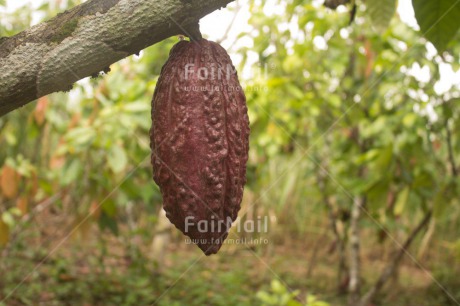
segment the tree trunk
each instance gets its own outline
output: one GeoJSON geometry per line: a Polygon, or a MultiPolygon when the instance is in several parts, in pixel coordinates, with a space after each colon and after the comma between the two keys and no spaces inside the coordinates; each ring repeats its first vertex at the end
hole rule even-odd
{"type": "Polygon", "coordinates": [[[225,6],[234,0],[90,0],[59,15],[48,21],[35,26],[14,36],[0,38],[0,116],[5,114],[38,98],[57,91],[68,91],[76,81],[109,69],[110,65],[168,37],[180,34],[195,36],[198,32],[197,28],[199,19],[215,10],[225,6]]]}
{"type": "Polygon", "coordinates": [[[349,283],[349,304],[354,306],[358,304],[360,297],[360,241],[359,224],[361,213],[361,211],[363,208],[365,200],[364,196],[360,197],[356,197],[353,201],[353,205],[351,213],[350,236],[350,252],[349,275],[350,278],[349,283]]]}

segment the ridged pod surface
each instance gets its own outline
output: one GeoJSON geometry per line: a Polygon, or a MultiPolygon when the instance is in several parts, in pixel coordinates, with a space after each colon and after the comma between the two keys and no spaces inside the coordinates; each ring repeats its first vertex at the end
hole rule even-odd
{"type": "Polygon", "coordinates": [[[246,163],[248,158],[249,140],[249,123],[245,96],[239,83],[237,73],[225,49],[216,43],[202,39],[198,41],[181,41],[172,48],[169,58],[163,67],[154,94],[152,104],[152,127],[150,133],[152,154],[153,178],[160,188],[167,217],[177,228],[192,239],[206,255],[217,253],[228,234],[231,224],[237,217],[241,202],[246,181],[246,163]]]}

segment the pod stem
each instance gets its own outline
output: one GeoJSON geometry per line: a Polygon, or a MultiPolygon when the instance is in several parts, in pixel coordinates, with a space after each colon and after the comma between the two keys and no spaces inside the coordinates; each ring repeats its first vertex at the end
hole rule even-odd
{"type": "Polygon", "coordinates": [[[197,22],[187,27],[182,31],[186,32],[183,34],[190,38],[191,41],[198,41],[202,39],[202,35],[200,29],[199,23],[197,20],[197,22]]]}

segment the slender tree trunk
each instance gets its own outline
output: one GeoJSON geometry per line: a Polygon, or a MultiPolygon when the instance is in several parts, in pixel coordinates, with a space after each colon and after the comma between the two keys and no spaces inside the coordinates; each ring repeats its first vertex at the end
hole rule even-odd
{"type": "Polygon", "coordinates": [[[449,164],[450,164],[453,177],[457,177],[458,175],[457,168],[454,156],[454,152],[452,144],[452,137],[451,132],[448,125],[448,121],[446,119],[445,124],[446,133],[448,152],[448,156],[449,164]]]}
{"type": "Polygon", "coordinates": [[[359,223],[362,209],[365,203],[365,197],[356,197],[353,202],[353,205],[351,213],[350,236],[350,255],[349,272],[350,276],[349,285],[349,304],[355,306],[359,302],[360,296],[360,253],[360,240],[359,223]]]}
{"type": "Polygon", "coordinates": [[[323,245],[324,241],[327,237],[327,227],[326,227],[323,233],[316,240],[311,257],[309,261],[309,264],[306,275],[306,278],[309,279],[313,276],[313,271],[317,263],[317,257],[320,249],[323,245]]]}
{"type": "Polygon", "coordinates": [[[337,290],[342,291],[343,283],[346,281],[344,275],[347,269],[346,261],[346,257],[345,242],[337,226],[337,217],[334,212],[334,208],[327,193],[326,178],[323,174],[324,171],[328,171],[326,166],[316,170],[319,172],[317,180],[320,191],[322,195],[322,198],[327,210],[330,228],[335,238],[337,247],[338,261],[337,286],[337,290]]]}
{"type": "Polygon", "coordinates": [[[428,226],[427,230],[425,234],[421,240],[420,246],[417,255],[417,260],[421,260],[424,256],[434,234],[436,226],[436,218],[431,218],[431,221],[428,226]]]}

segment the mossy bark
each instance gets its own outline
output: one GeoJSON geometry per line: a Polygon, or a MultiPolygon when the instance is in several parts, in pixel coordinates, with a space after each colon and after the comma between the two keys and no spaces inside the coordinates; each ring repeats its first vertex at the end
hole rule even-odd
{"type": "Polygon", "coordinates": [[[199,19],[215,10],[225,6],[234,0],[90,0],[49,20],[14,36],[0,39],[0,116],[20,107],[40,97],[54,92],[69,90],[76,81],[104,70],[112,64],[168,37],[189,32],[196,28],[199,19]]]}

